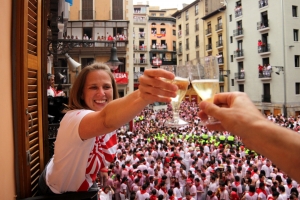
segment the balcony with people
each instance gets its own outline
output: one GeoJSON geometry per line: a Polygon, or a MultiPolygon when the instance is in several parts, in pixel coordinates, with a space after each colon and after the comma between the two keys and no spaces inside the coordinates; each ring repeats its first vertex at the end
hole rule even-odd
{"type": "Polygon", "coordinates": [[[263,8],[267,6],[268,6],[268,0],[259,0],[258,3],[259,8],[263,8]]]}
{"type": "Polygon", "coordinates": [[[257,30],[260,32],[265,32],[269,30],[270,29],[269,24],[269,20],[267,20],[269,19],[257,22],[257,30]]]}
{"type": "Polygon", "coordinates": [[[243,71],[239,71],[241,72],[235,73],[235,80],[239,82],[244,81],[245,81],[245,72],[243,71]]]}
{"type": "Polygon", "coordinates": [[[234,58],[239,59],[243,59],[244,57],[244,53],[243,49],[236,48],[238,49],[235,51],[234,52],[234,58]]]}
{"type": "Polygon", "coordinates": [[[261,55],[267,55],[271,53],[270,48],[270,44],[267,44],[263,42],[260,40],[258,42],[258,53],[261,55]]]}
{"type": "Polygon", "coordinates": [[[235,13],[235,17],[237,18],[242,16],[242,5],[240,4],[241,5],[236,5],[235,10],[234,8],[235,13]]]}
{"type": "Polygon", "coordinates": [[[138,64],[147,65],[148,63],[146,57],[144,55],[140,55],[140,57],[139,58],[135,58],[134,60],[134,64],[138,64]]]}
{"type": "Polygon", "coordinates": [[[161,43],[153,43],[151,47],[151,50],[167,50],[167,44],[165,43],[159,44],[161,43]]]}
{"type": "Polygon", "coordinates": [[[143,44],[139,45],[134,45],[134,51],[147,51],[147,46],[143,44]]]}
{"type": "Polygon", "coordinates": [[[263,65],[259,64],[258,67],[258,77],[263,80],[268,80],[272,79],[272,66],[269,64],[265,64],[263,65]]]}
{"type": "Polygon", "coordinates": [[[133,18],[133,23],[136,24],[146,24],[147,22],[147,18],[144,16],[140,16],[134,15],[133,18]]]}

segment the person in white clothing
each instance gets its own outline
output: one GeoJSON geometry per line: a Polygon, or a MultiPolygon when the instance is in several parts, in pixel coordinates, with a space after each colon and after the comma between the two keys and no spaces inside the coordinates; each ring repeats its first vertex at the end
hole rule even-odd
{"type": "Polygon", "coordinates": [[[147,193],[147,188],[148,188],[147,184],[144,184],[141,189],[142,190],[138,190],[136,193],[135,200],[145,200],[150,198],[150,196],[148,192],[147,193]]]}
{"type": "Polygon", "coordinates": [[[257,200],[258,196],[258,195],[255,191],[256,189],[254,185],[250,185],[249,189],[241,199],[242,200],[257,200]]]}
{"type": "Polygon", "coordinates": [[[273,168],[271,164],[271,161],[270,160],[266,160],[266,164],[262,165],[261,171],[262,170],[266,171],[265,172],[265,177],[269,178],[271,173],[273,172],[273,168]]]}
{"type": "Polygon", "coordinates": [[[105,186],[104,188],[99,190],[99,199],[104,200],[112,200],[112,195],[113,197],[114,192],[110,186],[105,186]]]}
{"type": "Polygon", "coordinates": [[[225,184],[226,183],[222,182],[218,185],[221,186],[219,188],[219,192],[218,190],[219,194],[220,200],[229,200],[229,194],[227,189],[226,191],[225,184]]]}

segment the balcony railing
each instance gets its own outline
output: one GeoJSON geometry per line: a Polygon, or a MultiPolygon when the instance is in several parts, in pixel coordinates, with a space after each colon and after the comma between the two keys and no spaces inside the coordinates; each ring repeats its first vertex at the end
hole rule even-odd
{"type": "Polygon", "coordinates": [[[257,22],[257,30],[266,29],[264,28],[269,28],[269,20],[265,20],[267,21],[263,21],[257,22]]]}
{"type": "Polygon", "coordinates": [[[243,35],[243,28],[239,28],[235,30],[233,30],[233,36],[235,36],[235,37],[243,35]]]}
{"type": "Polygon", "coordinates": [[[89,9],[87,10],[79,10],[79,19],[86,20],[91,20],[95,19],[96,15],[96,11],[94,10],[89,9]]]}
{"type": "Polygon", "coordinates": [[[178,30],[178,38],[182,37],[182,30],[178,30]]]}
{"type": "Polygon", "coordinates": [[[235,10],[235,16],[236,18],[242,16],[242,8],[240,7],[236,7],[235,10]]]}
{"type": "Polygon", "coordinates": [[[147,59],[142,57],[138,58],[140,59],[134,59],[134,64],[147,64],[147,59]]]}
{"type": "Polygon", "coordinates": [[[219,23],[216,25],[215,26],[216,31],[222,30],[222,23],[219,23]]]}
{"type": "Polygon", "coordinates": [[[195,31],[199,31],[199,24],[196,24],[195,27],[195,31]]]}
{"type": "Polygon", "coordinates": [[[260,0],[258,1],[259,7],[260,8],[264,8],[262,7],[268,6],[268,0],[260,0]]]}
{"type": "Polygon", "coordinates": [[[139,51],[147,51],[147,46],[143,45],[138,46],[140,45],[134,45],[134,50],[139,51]]]}
{"type": "Polygon", "coordinates": [[[188,35],[189,35],[189,29],[186,29],[185,34],[188,35]]]}
{"type": "Polygon", "coordinates": [[[223,40],[220,40],[216,42],[216,47],[219,48],[217,47],[222,47],[223,45],[223,40]]]}
{"type": "Polygon", "coordinates": [[[135,23],[143,23],[143,24],[147,23],[147,19],[144,17],[140,17],[134,16],[133,21],[135,23]]]}
{"type": "Polygon", "coordinates": [[[195,45],[195,47],[199,47],[199,40],[196,40],[195,45]]]}
{"type": "Polygon", "coordinates": [[[167,50],[167,45],[166,44],[162,44],[160,45],[152,45],[151,48],[152,50],[156,49],[157,50],[167,50]]]}
{"type": "Polygon", "coordinates": [[[186,44],[186,50],[189,50],[189,44],[186,44]]]}
{"type": "Polygon", "coordinates": [[[177,50],[177,54],[180,55],[182,54],[182,47],[180,46],[177,50]]]}
{"type": "Polygon", "coordinates": [[[272,72],[272,70],[266,70],[268,69],[264,70],[260,71],[259,69],[258,73],[259,71],[259,78],[271,78],[272,72]]]}
{"type": "Polygon", "coordinates": [[[216,58],[219,60],[217,60],[219,65],[224,64],[224,58],[222,57],[216,58]]]}
{"type": "Polygon", "coordinates": [[[208,51],[212,50],[212,44],[208,44],[207,46],[206,44],[206,51],[208,51]]]}
{"type": "Polygon", "coordinates": [[[265,44],[261,46],[258,46],[258,53],[263,53],[270,52],[270,44],[265,44]]]}
{"type": "Polygon", "coordinates": [[[139,35],[139,39],[144,39],[145,37],[145,33],[144,32],[140,32],[139,35]]]}
{"type": "MultiPolygon", "coordinates": [[[[163,65],[176,65],[177,63],[177,59],[169,59],[163,58],[162,60],[161,58],[162,64],[163,65]]],[[[150,63],[153,63],[153,59],[150,59],[150,63]]]]}
{"type": "Polygon", "coordinates": [[[212,33],[211,28],[207,28],[209,29],[206,29],[206,35],[208,35],[212,33]]]}
{"type": "Polygon", "coordinates": [[[234,51],[234,57],[237,58],[245,56],[244,55],[243,49],[239,50],[234,51]]]}
{"type": "Polygon", "coordinates": [[[235,79],[238,80],[244,80],[245,78],[245,72],[238,72],[240,73],[235,73],[235,79]]]}
{"type": "Polygon", "coordinates": [[[267,95],[263,94],[262,97],[262,102],[272,103],[271,102],[271,95],[267,95]]]}

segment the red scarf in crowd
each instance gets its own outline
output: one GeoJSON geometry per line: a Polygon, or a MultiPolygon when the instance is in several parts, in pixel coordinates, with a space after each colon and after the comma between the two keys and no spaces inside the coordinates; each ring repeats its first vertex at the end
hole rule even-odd
{"type": "Polygon", "coordinates": [[[141,190],[143,189],[140,190],[141,194],[144,194],[148,191],[146,190],[141,190]]]}
{"type": "Polygon", "coordinates": [[[265,190],[263,190],[260,188],[258,188],[257,191],[258,194],[262,193],[261,192],[265,194],[266,198],[268,196],[265,190]]]}
{"type": "Polygon", "coordinates": [[[163,192],[167,194],[167,189],[165,188],[160,188],[163,192]]]}
{"type": "Polygon", "coordinates": [[[240,184],[240,182],[236,181],[234,182],[236,187],[238,187],[240,184]]]}
{"type": "Polygon", "coordinates": [[[251,192],[248,192],[249,196],[252,196],[256,193],[251,192]]]}
{"type": "Polygon", "coordinates": [[[149,200],[156,200],[157,196],[155,195],[151,195],[149,200]]]}
{"type": "Polygon", "coordinates": [[[175,200],[175,197],[172,195],[172,196],[168,198],[171,200],[175,200]]]}

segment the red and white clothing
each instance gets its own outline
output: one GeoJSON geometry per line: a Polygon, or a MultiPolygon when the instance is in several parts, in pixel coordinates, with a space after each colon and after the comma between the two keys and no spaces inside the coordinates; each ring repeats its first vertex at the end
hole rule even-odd
{"type": "Polygon", "coordinates": [[[259,195],[255,192],[256,193],[251,192],[247,192],[245,195],[245,200],[257,200],[258,196],[259,195]]]}
{"type": "Polygon", "coordinates": [[[81,139],[78,132],[80,122],[84,116],[94,111],[81,109],[83,110],[73,110],[66,113],[60,124],[55,144],[55,149],[53,159],[51,159],[47,167],[46,179],[46,183],[52,191],[57,194],[72,191],[72,192],[81,191],[87,191],[92,185],[95,180],[98,171],[105,166],[114,161],[115,154],[117,147],[117,139],[115,131],[101,136],[85,140],[81,139]]]}
{"type": "Polygon", "coordinates": [[[136,199],[139,200],[145,200],[150,198],[150,197],[149,193],[145,190],[138,190],[136,193],[136,199]]]}
{"type": "Polygon", "coordinates": [[[55,97],[56,96],[56,92],[55,89],[50,86],[47,88],[47,96],[50,96],[55,97]]]}

